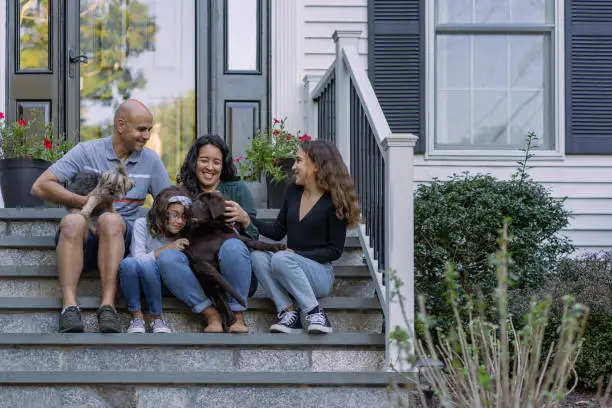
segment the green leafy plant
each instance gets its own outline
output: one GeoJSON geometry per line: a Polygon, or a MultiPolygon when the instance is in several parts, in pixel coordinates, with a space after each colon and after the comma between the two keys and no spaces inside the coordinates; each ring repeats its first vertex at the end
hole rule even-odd
{"type": "MultiPolygon", "coordinates": [[[[396,327],[391,339],[408,358],[408,362],[413,366],[420,360],[429,359],[442,361],[444,368],[423,370],[421,374],[432,388],[442,407],[489,407],[506,408],[523,407],[527,408],[556,407],[576,387],[576,382],[570,385],[576,359],[580,350],[581,340],[588,315],[588,307],[575,302],[571,296],[564,296],[561,318],[556,331],[555,341],[548,347],[544,346],[545,333],[550,321],[552,298],[531,303],[521,326],[517,326],[508,309],[509,272],[512,258],[509,252],[510,243],[514,240],[509,234],[509,226],[507,218],[503,223],[498,242],[499,247],[490,263],[494,267],[496,281],[494,319],[489,319],[482,303],[478,301],[479,295],[466,295],[460,289],[460,274],[452,263],[446,263],[444,275],[445,297],[452,310],[453,325],[447,334],[440,334],[436,342],[432,332],[437,330],[436,321],[428,314],[424,297],[420,295],[418,318],[423,327],[423,340],[416,339],[414,335],[396,327]]],[[[402,311],[406,310],[405,300],[398,294],[402,283],[395,274],[391,274],[395,290],[393,297],[399,301],[402,311]]],[[[599,401],[604,407],[610,392],[609,388],[599,401]]],[[[424,394],[420,393],[424,406],[426,403],[424,394]]]]}
{"type": "Polygon", "coordinates": [[[57,136],[54,131],[53,123],[45,124],[40,124],[36,121],[29,122],[23,119],[9,124],[5,119],[4,113],[0,112],[0,159],[12,159],[29,158],[46,160],[52,163],[56,161],[60,158],[72,147],[73,143],[62,137],[57,136]]]}
{"type": "Polygon", "coordinates": [[[593,389],[598,387],[601,380],[605,384],[612,373],[612,252],[587,253],[575,258],[568,258],[561,261],[556,269],[547,276],[541,288],[537,290],[527,290],[517,291],[512,294],[511,301],[516,314],[521,314],[528,309],[525,299],[551,297],[553,301],[551,312],[551,326],[547,331],[547,344],[551,343],[556,335],[553,327],[562,320],[562,298],[567,294],[571,295],[576,301],[589,307],[590,311],[581,352],[576,362],[576,370],[579,382],[584,388],[593,389]]]}
{"type": "Polygon", "coordinates": [[[415,286],[417,293],[423,295],[428,313],[435,315],[442,330],[454,323],[451,305],[444,299],[444,288],[440,283],[444,278],[445,265],[450,262],[455,265],[461,295],[473,295],[477,290],[482,293],[483,301],[490,303],[496,287],[495,268],[489,261],[489,256],[496,251],[496,231],[500,229],[503,219],[510,217],[509,230],[516,239],[509,243],[509,250],[513,255],[509,270],[511,289],[526,288],[536,288],[543,284],[545,276],[554,268],[561,257],[573,250],[571,241],[560,233],[569,223],[569,212],[563,207],[563,200],[554,199],[545,187],[531,179],[527,173],[527,162],[530,157],[535,135],[530,132],[526,141],[525,157],[516,173],[508,180],[499,180],[489,175],[454,174],[447,180],[435,180],[429,185],[419,185],[416,191],[414,204],[415,224],[415,286]]]}
{"type": "Polygon", "coordinates": [[[244,157],[241,156],[235,159],[242,179],[249,181],[255,181],[259,180],[262,172],[269,176],[274,182],[279,183],[285,176],[283,166],[287,160],[295,159],[295,155],[301,142],[311,140],[310,136],[306,134],[301,135],[294,135],[287,131],[285,127],[286,118],[282,120],[274,119],[272,127],[259,132],[251,141],[247,147],[246,152],[244,157]]]}

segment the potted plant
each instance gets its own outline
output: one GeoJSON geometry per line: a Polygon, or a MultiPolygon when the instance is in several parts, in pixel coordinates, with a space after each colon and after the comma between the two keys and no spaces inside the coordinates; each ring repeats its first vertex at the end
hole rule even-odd
{"type": "Polygon", "coordinates": [[[21,207],[36,207],[45,205],[43,201],[31,195],[30,191],[33,183],[50,165],[61,157],[72,147],[72,143],[54,134],[53,123],[45,124],[39,124],[35,121],[29,122],[23,119],[10,123],[5,120],[4,114],[0,111],[0,186],[4,203],[6,208],[21,207]]]}
{"type": "Polygon", "coordinates": [[[246,149],[245,156],[241,156],[235,159],[239,169],[242,179],[248,181],[260,181],[262,173],[266,176],[268,204],[268,208],[280,208],[287,187],[291,180],[291,168],[295,160],[295,154],[301,142],[312,139],[308,134],[292,134],[285,129],[286,118],[281,120],[274,118],[272,127],[259,132],[251,141],[246,149]]]}

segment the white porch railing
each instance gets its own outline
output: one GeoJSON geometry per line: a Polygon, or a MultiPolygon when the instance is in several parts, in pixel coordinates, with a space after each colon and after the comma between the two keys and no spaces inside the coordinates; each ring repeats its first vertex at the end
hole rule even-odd
{"type": "Polygon", "coordinates": [[[397,325],[413,333],[414,311],[414,256],[413,191],[413,155],[417,137],[411,134],[392,133],[357,51],[357,43],[361,32],[349,31],[335,31],[332,37],[336,45],[336,59],[315,86],[309,78],[305,79],[305,93],[308,97],[305,103],[307,131],[315,137],[332,141],[337,145],[351,171],[359,194],[363,220],[358,230],[366,261],[373,278],[377,283],[377,293],[384,311],[388,361],[398,367],[399,350],[392,346],[389,339],[390,333],[397,325]],[[388,270],[393,270],[404,283],[399,292],[405,300],[405,313],[408,319],[408,328],[397,298],[392,299],[388,270]]]}

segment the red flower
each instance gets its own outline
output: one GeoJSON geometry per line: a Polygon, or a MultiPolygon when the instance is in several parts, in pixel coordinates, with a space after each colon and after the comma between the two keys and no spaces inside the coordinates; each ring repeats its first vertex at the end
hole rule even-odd
{"type": "Polygon", "coordinates": [[[274,159],[274,163],[276,166],[279,162],[279,159],[274,159]]]}
{"type": "Polygon", "coordinates": [[[5,117],[4,113],[2,112],[0,112],[0,119],[4,119],[5,117]]]}
{"type": "Polygon", "coordinates": [[[291,135],[287,135],[286,138],[287,141],[289,141],[293,138],[292,137],[291,135]]]}
{"type": "Polygon", "coordinates": [[[311,141],[312,139],[312,137],[307,134],[305,134],[300,137],[299,136],[299,140],[300,142],[311,141]]]}
{"type": "Polygon", "coordinates": [[[52,149],[52,144],[51,140],[45,137],[44,140],[44,147],[47,149],[52,149]]]}
{"type": "Polygon", "coordinates": [[[275,135],[277,135],[281,132],[278,130],[274,130],[273,133],[275,135]]]}
{"type": "Polygon", "coordinates": [[[279,124],[280,122],[281,121],[275,118],[273,120],[274,125],[275,124],[279,124]]]}
{"type": "Polygon", "coordinates": [[[20,119],[22,120],[18,120],[18,122],[17,122],[20,127],[25,127],[29,124],[28,123],[26,120],[20,119]]]}
{"type": "Polygon", "coordinates": [[[242,156],[238,156],[240,157],[235,158],[233,161],[237,163],[238,163],[242,160],[243,160],[244,157],[242,156]]]}

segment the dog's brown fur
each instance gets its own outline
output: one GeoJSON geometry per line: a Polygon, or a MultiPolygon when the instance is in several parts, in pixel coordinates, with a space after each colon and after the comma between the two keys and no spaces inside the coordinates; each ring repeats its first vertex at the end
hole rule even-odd
{"type": "Polygon", "coordinates": [[[113,170],[107,170],[101,176],[96,186],[92,191],[88,193],[88,200],[79,213],[85,217],[91,230],[95,231],[91,220],[91,216],[94,210],[99,209],[114,213],[114,201],[123,199],[129,191],[135,186],[135,182],[129,178],[127,170],[122,164],[113,170]]]}
{"type": "Polygon", "coordinates": [[[222,316],[225,329],[235,322],[235,317],[228,304],[227,293],[234,297],[241,305],[246,306],[245,301],[219,272],[218,253],[221,246],[228,238],[240,238],[250,249],[275,252],[286,249],[286,245],[281,243],[268,243],[252,239],[246,236],[237,234],[225,221],[225,198],[219,193],[200,193],[194,200],[191,209],[191,220],[192,226],[188,235],[189,245],[185,252],[189,259],[193,271],[208,296],[214,300],[215,306],[222,316]]]}

